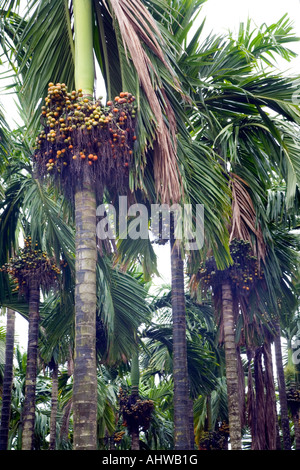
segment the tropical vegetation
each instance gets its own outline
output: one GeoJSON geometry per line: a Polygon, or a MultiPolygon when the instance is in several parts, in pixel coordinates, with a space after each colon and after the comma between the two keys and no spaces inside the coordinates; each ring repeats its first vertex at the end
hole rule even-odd
{"type": "Polygon", "coordinates": [[[255,27],[250,19],[241,24],[237,34],[205,35],[201,6],[206,0],[112,0],[32,1],[0,0],[1,22],[0,42],[3,76],[10,75],[9,89],[14,92],[22,125],[8,125],[8,109],[0,113],[0,307],[6,322],[0,333],[0,450],[300,450],[299,184],[300,176],[300,118],[298,77],[278,72],[275,59],[293,59],[292,43],[298,41],[287,14],[273,24],[255,27]],[[28,323],[28,344],[26,352],[17,346],[15,328],[20,314],[28,323]],[[162,282],[157,253],[166,254],[170,269],[169,283],[162,282]],[[148,213],[155,207],[160,209],[159,218],[141,219],[141,211],[148,213]],[[205,207],[201,221],[196,208],[205,207]],[[184,213],[183,239],[179,230],[182,219],[184,213]],[[200,224],[205,233],[195,237],[200,224]],[[182,209],[191,208],[191,219],[182,209]],[[103,83],[100,98],[97,82],[103,83]]]}

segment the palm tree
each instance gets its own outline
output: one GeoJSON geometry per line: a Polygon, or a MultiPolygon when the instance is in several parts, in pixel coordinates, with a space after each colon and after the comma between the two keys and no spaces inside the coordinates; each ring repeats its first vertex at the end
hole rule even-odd
{"type": "MultiPolygon", "coordinates": [[[[106,83],[109,96],[113,97],[121,88],[119,77],[121,77],[124,89],[135,89],[137,76],[140,81],[138,123],[139,133],[137,142],[136,165],[132,167],[133,175],[131,188],[140,187],[147,196],[155,200],[158,194],[162,202],[177,201],[180,195],[177,173],[175,127],[176,122],[174,108],[177,113],[177,123],[180,127],[180,131],[187,136],[184,124],[180,121],[182,114],[180,108],[181,97],[179,83],[167,62],[173,60],[170,48],[166,47],[168,58],[163,54],[159,41],[169,46],[170,38],[163,28],[161,33],[140,1],[136,1],[125,4],[112,1],[108,5],[114,12],[116,19],[112,21],[104,5],[93,4],[93,12],[101,33],[97,39],[95,49],[106,83]],[[113,63],[109,63],[105,36],[109,38],[110,50],[114,50],[117,60],[113,63]],[[127,60],[127,49],[136,68],[130,67],[127,60]],[[149,67],[149,56],[155,73],[150,80],[149,67]],[[112,26],[121,32],[120,38],[112,31],[112,26]],[[152,82],[153,77],[158,86],[156,94],[152,82]],[[163,110],[161,107],[160,92],[163,97],[163,110]],[[121,73],[112,73],[113,68],[118,69],[121,73]],[[168,117],[168,129],[163,114],[168,117]],[[148,39],[143,33],[147,29],[148,39]],[[140,37],[144,46],[140,47],[140,37]],[[140,29],[136,29],[137,24],[141,25],[140,29]],[[151,146],[154,139],[155,145],[151,146]]],[[[27,26],[23,21],[16,21],[18,39],[20,29],[25,32],[21,34],[21,45],[19,49],[23,55],[17,56],[23,77],[24,95],[29,90],[32,97],[31,104],[36,103],[45,92],[50,76],[55,83],[57,80],[78,88],[78,71],[81,65],[75,67],[75,83],[73,74],[74,70],[74,49],[70,17],[69,12],[58,2],[52,3],[50,8],[46,2],[39,2],[39,7],[35,11],[27,26]],[[54,23],[60,38],[55,57],[49,41],[45,46],[42,32],[46,17],[55,19],[54,23]],[[52,55],[51,72],[45,67],[40,76],[41,50],[47,55],[47,60],[52,55]],[[31,84],[38,76],[39,85],[32,93],[31,84]],[[69,65],[60,67],[59,62],[69,65]],[[57,57],[64,57],[61,61],[57,57]]],[[[161,16],[161,5],[147,3],[147,6],[160,22],[161,16]]],[[[80,87],[91,95],[93,70],[89,74],[89,85],[80,87]]],[[[219,222],[215,231],[218,235],[218,245],[225,232],[219,222]]],[[[37,125],[38,107],[34,106],[29,109],[37,125]]],[[[79,40],[75,45],[75,61],[80,59],[76,52],[76,47],[85,44],[79,40]]],[[[89,44],[84,48],[84,60],[86,48],[91,48],[91,37],[89,37],[89,44]]],[[[69,8],[72,15],[72,6],[76,14],[76,3],[69,8]]],[[[182,157],[188,147],[180,149],[182,157]]],[[[220,202],[221,198],[217,198],[222,209],[224,204],[220,202]]],[[[92,64],[91,53],[88,64],[92,64]]],[[[37,2],[33,2],[31,6],[36,6],[37,2]]],[[[9,33],[14,28],[10,25],[9,33]]],[[[203,2],[198,1],[197,7],[203,2]]],[[[75,15],[75,30],[77,20],[75,15]]],[[[180,10],[177,16],[181,17],[180,10]]]]}
{"type": "Polygon", "coordinates": [[[172,301],[173,333],[173,369],[174,391],[174,441],[175,449],[186,450],[190,450],[189,427],[189,415],[188,411],[189,395],[189,385],[187,359],[186,324],[185,311],[184,280],[184,275],[183,262],[181,253],[180,244],[172,239],[170,244],[171,248],[171,263],[172,285],[172,301]]]}
{"type": "Polygon", "coordinates": [[[35,398],[37,367],[38,342],[39,330],[39,314],[40,292],[41,287],[46,290],[55,285],[59,269],[55,264],[48,259],[46,254],[37,249],[37,244],[33,245],[30,235],[25,241],[25,246],[14,259],[9,260],[3,268],[13,277],[17,290],[28,299],[29,309],[28,343],[27,352],[26,386],[23,419],[23,426],[22,449],[27,450],[32,450],[35,418],[35,398]]]}
{"type": "MultiPolygon", "coordinates": [[[[43,41],[42,36],[33,34],[37,22],[41,24],[46,15],[55,15],[57,27],[58,12],[62,22],[67,27],[60,30],[64,33],[64,40],[70,53],[67,60],[73,64],[67,71],[59,67],[51,72],[52,81],[59,76],[59,80],[76,86],[77,89],[81,88],[84,96],[93,97],[94,83],[92,21],[95,17],[101,33],[97,39],[97,52],[103,52],[104,66],[103,70],[107,83],[111,81],[110,68],[108,61],[106,41],[103,34],[109,36],[110,46],[118,52],[118,59],[115,65],[123,68],[122,73],[123,85],[133,85],[136,75],[141,83],[141,101],[147,105],[143,110],[144,114],[156,116],[158,128],[155,123],[145,126],[146,122],[150,123],[149,119],[139,120],[141,140],[139,144],[143,155],[147,154],[147,143],[153,139],[149,130],[153,129],[157,143],[154,147],[154,169],[157,190],[163,199],[178,199],[179,193],[176,164],[176,156],[171,138],[174,134],[174,122],[172,112],[165,95],[164,99],[170,125],[170,133],[167,127],[159,101],[151,82],[148,68],[149,60],[141,44],[141,39],[151,51],[151,55],[155,54],[169,75],[171,69],[167,64],[156,36],[160,36],[158,29],[141,2],[136,0],[126,4],[112,1],[102,6],[88,1],[81,12],[81,2],[73,1],[75,44],[74,48],[69,10],[66,15],[65,5],[56,3],[50,6],[44,2],[32,2],[38,6],[24,31],[22,38],[22,54],[25,50],[25,58],[22,62],[21,73],[25,76],[24,90],[30,88],[30,82],[40,66],[39,49],[43,41]],[[134,73],[127,60],[127,48],[135,66],[134,73]],[[123,45],[112,30],[112,25],[121,33],[123,45]],[[114,12],[115,17],[108,17],[107,6],[114,12]],[[68,74],[72,68],[75,72],[75,82],[68,74]],[[143,35],[147,24],[147,41],[143,35]],[[140,24],[139,30],[134,25],[137,20],[140,24]],[[33,36],[34,46],[30,43],[33,36]],[[124,73],[125,67],[129,74],[124,73]]],[[[95,448],[95,425],[96,385],[95,379],[96,375],[94,349],[95,345],[96,277],[95,273],[96,253],[95,227],[96,223],[96,204],[95,193],[87,174],[79,188],[75,187],[75,206],[77,278],[75,300],[78,310],[76,316],[77,334],[76,347],[89,348],[84,357],[78,350],[76,361],[74,387],[75,391],[74,402],[75,428],[75,449],[86,445],[95,448]],[[80,426],[81,404],[77,392],[84,395],[86,401],[90,400],[93,419],[87,419],[87,426],[94,426],[86,440],[87,444],[77,444],[78,435],[84,435],[78,430],[80,426]],[[86,387],[86,392],[83,386],[77,387],[79,374],[81,380],[89,366],[94,385],[86,387]],[[83,310],[88,310],[93,315],[81,322],[83,310]],[[81,358],[89,356],[88,364],[80,365],[81,358]],[[82,337],[83,329],[91,335],[87,341],[82,337]],[[86,287],[81,283],[86,278],[86,287]],[[87,301],[88,308],[83,307],[87,301]]],[[[40,83],[38,99],[42,96],[49,78],[45,69],[40,83]]],[[[116,87],[113,81],[109,87],[115,91],[116,87]]],[[[139,163],[138,173],[142,168],[139,163]]]]}
{"type": "MultiPolygon", "coordinates": [[[[290,312],[297,310],[298,301],[297,296],[291,295],[291,292],[285,290],[285,295],[280,298],[278,303],[279,313],[279,317],[275,322],[275,330],[274,341],[278,389],[280,408],[280,421],[282,432],[282,444],[284,450],[291,450],[291,440],[289,419],[287,397],[286,384],[282,351],[282,343],[281,339],[282,333],[282,326],[291,321],[291,317],[290,312]]],[[[286,208],[285,187],[275,182],[274,185],[268,192],[268,205],[267,210],[270,220],[279,228],[285,231],[289,231],[291,226],[296,226],[297,214],[297,204],[289,210],[286,208]]],[[[288,272],[292,272],[291,262],[292,256],[289,259],[287,247],[292,246],[287,237],[283,237],[281,243],[283,250],[278,249],[278,257],[282,259],[281,264],[288,272]],[[284,252],[284,258],[280,251],[284,252]]],[[[294,282],[289,286],[294,290],[294,282]]],[[[278,243],[278,248],[281,246],[278,243]]],[[[297,259],[294,263],[297,264],[297,259]]],[[[297,248],[295,245],[295,252],[297,248]]]]}
{"type": "MultiPolygon", "coordinates": [[[[283,47],[280,40],[275,44],[270,39],[271,30],[279,39],[283,30],[290,36],[290,25],[284,17],[277,24],[265,29],[264,36],[256,43],[249,43],[248,39],[255,33],[250,31],[250,21],[245,29],[241,24],[238,40],[211,37],[198,46],[198,41],[194,40],[194,52],[199,58],[200,67],[194,60],[186,59],[185,65],[190,74],[200,81],[194,96],[197,103],[192,116],[193,127],[192,131],[196,139],[204,143],[210,143],[223,161],[223,171],[231,189],[232,209],[232,217],[229,223],[230,243],[238,239],[250,242],[253,250],[252,255],[263,262],[265,247],[272,239],[263,214],[259,208],[265,206],[267,182],[273,171],[282,171],[287,184],[290,201],[294,198],[296,187],[295,181],[299,181],[299,170],[294,146],[298,145],[291,140],[295,129],[284,120],[292,121],[297,129],[299,114],[297,107],[293,105],[291,91],[295,85],[294,79],[271,76],[266,77],[257,66],[265,59],[265,51],[274,50],[278,53],[282,53],[283,47]],[[286,166],[290,168],[290,177],[276,161],[283,147],[287,159],[286,166]],[[264,104],[281,115],[283,119],[278,121],[270,117],[262,107],[264,104]],[[250,51],[247,58],[238,52],[241,44],[250,51]],[[258,84],[265,85],[264,92],[260,95],[254,90],[258,84]],[[271,83],[277,87],[277,94],[271,97],[271,83]],[[201,60],[203,56],[208,57],[201,68],[201,60]],[[281,131],[283,137],[275,141],[275,133],[278,139],[281,131]],[[283,98],[277,103],[280,94],[283,98]]],[[[241,425],[234,404],[238,402],[238,373],[235,340],[237,326],[235,321],[239,306],[244,306],[245,302],[236,298],[226,274],[230,272],[231,267],[223,272],[223,281],[217,279],[221,274],[215,260],[206,273],[203,267],[203,276],[208,275],[205,280],[208,285],[216,274],[214,295],[222,313],[223,340],[230,360],[227,364],[228,377],[229,413],[231,417],[231,437],[237,436],[232,443],[234,448],[240,448],[241,425]]],[[[268,285],[271,292],[273,280],[268,285]]],[[[244,290],[250,288],[244,284],[244,290]]]]}

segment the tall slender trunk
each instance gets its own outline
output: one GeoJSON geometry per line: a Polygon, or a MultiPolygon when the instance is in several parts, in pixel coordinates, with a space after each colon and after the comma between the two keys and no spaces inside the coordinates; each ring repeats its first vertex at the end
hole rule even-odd
{"type": "Polygon", "coordinates": [[[22,450],[32,450],[33,444],[35,420],[35,396],[36,388],[37,366],[38,345],[39,323],[39,300],[40,296],[39,285],[39,280],[31,280],[29,288],[29,314],[28,337],[27,359],[27,363],[25,387],[25,397],[22,421],[22,450]]]}
{"type": "Polygon", "coordinates": [[[277,327],[277,334],[274,338],[275,354],[277,374],[278,387],[280,406],[281,426],[282,430],[283,442],[283,450],[291,450],[291,440],[289,423],[288,410],[286,390],[286,385],[285,381],[284,370],[282,356],[281,344],[280,333],[280,326],[278,322],[277,327]]]}
{"type": "Polygon", "coordinates": [[[239,385],[238,366],[236,349],[234,327],[233,304],[232,289],[229,281],[224,281],[222,285],[222,309],[224,329],[224,343],[225,349],[226,371],[227,390],[228,400],[228,410],[230,435],[231,450],[241,450],[241,425],[239,399],[239,385]]]}
{"type": "MultiPolygon", "coordinates": [[[[96,262],[97,258],[96,235],[96,203],[95,190],[91,182],[85,181],[82,188],[77,189],[75,196],[76,252],[75,320],[75,348],[73,398],[74,426],[74,450],[95,450],[97,446],[97,379],[96,356],[96,262]]],[[[92,0],[73,0],[75,40],[75,81],[77,89],[81,88],[85,97],[92,98],[94,85],[93,37],[92,0]]]]}
{"type": "Polygon", "coordinates": [[[300,450],[300,409],[293,411],[292,416],[294,425],[295,441],[295,450],[300,450]]]}
{"type": "Polygon", "coordinates": [[[172,288],[172,307],[173,329],[173,369],[174,391],[174,440],[175,450],[190,450],[189,414],[189,387],[187,357],[186,326],[184,286],[184,271],[183,260],[181,254],[180,243],[171,237],[171,266],[172,288]]]}
{"type": "Polygon", "coordinates": [[[97,446],[97,380],[96,357],[96,260],[97,256],[96,243],[96,203],[94,191],[87,189],[76,192],[75,199],[76,239],[76,275],[75,298],[75,346],[74,369],[73,400],[74,424],[74,450],[95,450],[97,446]]]}
{"type": "MultiPolygon", "coordinates": [[[[139,376],[140,378],[139,369],[139,363],[138,352],[134,352],[132,359],[131,372],[131,395],[133,398],[137,398],[139,394],[139,376]]],[[[140,450],[139,435],[139,425],[137,424],[135,428],[131,430],[131,450],[140,450]]]]}
{"type": "Polygon", "coordinates": [[[266,446],[265,425],[265,402],[264,385],[264,381],[262,363],[262,352],[260,347],[256,349],[254,359],[255,390],[256,396],[255,402],[256,416],[256,425],[253,431],[252,440],[252,450],[265,450],[266,446]]]}
{"type": "Polygon", "coordinates": [[[239,383],[238,387],[239,391],[239,399],[240,417],[241,429],[245,426],[246,420],[246,404],[245,383],[245,375],[244,371],[241,357],[240,352],[240,348],[237,348],[237,353],[238,373],[238,377],[239,383]]]}
{"type": "Polygon", "coordinates": [[[266,442],[267,450],[276,450],[276,437],[277,428],[276,426],[277,422],[276,403],[275,388],[273,372],[271,346],[269,342],[265,342],[263,349],[263,353],[265,368],[265,391],[266,395],[265,404],[265,410],[266,442]]]}
{"type": "Polygon", "coordinates": [[[248,377],[247,384],[248,388],[247,395],[247,423],[249,427],[252,438],[251,447],[253,450],[256,446],[256,438],[257,420],[256,399],[254,389],[252,369],[251,365],[253,357],[253,353],[252,349],[247,349],[248,367],[248,377]]]}
{"type": "Polygon", "coordinates": [[[8,442],[9,428],[11,405],[11,400],[13,377],[13,365],[14,345],[15,323],[15,311],[8,309],[7,310],[6,342],[5,353],[5,362],[3,382],[2,407],[1,416],[0,441],[0,450],[8,450],[8,442]]]}
{"type": "Polygon", "coordinates": [[[49,450],[55,450],[56,448],[56,423],[57,419],[58,401],[58,365],[54,360],[53,364],[52,373],[52,389],[51,404],[50,427],[50,435],[49,450]]]}

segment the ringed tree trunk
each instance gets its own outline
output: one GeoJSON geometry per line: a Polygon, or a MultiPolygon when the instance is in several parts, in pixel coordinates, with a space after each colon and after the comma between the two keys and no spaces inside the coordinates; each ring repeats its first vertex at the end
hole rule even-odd
{"type": "Polygon", "coordinates": [[[187,358],[186,326],[185,307],[184,284],[184,269],[181,251],[180,242],[171,236],[171,266],[172,288],[172,310],[173,332],[173,358],[174,402],[174,442],[175,450],[190,450],[190,406],[188,369],[187,358]]]}
{"type": "Polygon", "coordinates": [[[13,375],[13,365],[14,345],[15,323],[15,311],[8,308],[7,311],[6,342],[5,353],[5,364],[3,382],[2,405],[1,417],[0,440],[0,450],[8,450],[8,446],[9,424],[10,420],[11,400],[12,389],[13,375]]]}
{"type": "MultiPolygon", "coordinates": [[[[74,369],[73,402],[74,424],[74,450],[96,450],[97,446],[97,379],[96,356],[96,261],[97,257],[96,240],[96,199],[94,187],[90,181],[84,181],[82,186],[77,188],[75,195],[76,252],[75,318],[75,346],[74,369]]],[[[93,37],[92,8],[91,0],[73,0],[74,16],[75,42],[75,81],[77,89],[82,89],[84,97],[92,98],[94,85],[93,37]]]]}
{"type": "Polygon", "coordinates": [[[277,334],[274,338],[275,354],[277,374],[278,386],[280,405],[281,424],[283,440],[283,450],[291,450],[291,440],[289,423],[288,410],[286,387],[283,364],[282,355],[280,333],[280,326],[278,322],[277,327],[277,334]]]}
{"type": "Polygon", "coordinates": [[[97,379],[96,356],[96,259],[97,255],[96,246],[96,206],[95,193],[87,187],[83,190],[77,191],[75,198],[76,244],[76,275],[75,298],[75,344],[73,398],[74,428],[74,450],[96,450],[97,446],[97,379]]]}
{"type": "Polygon", "coordinates": [[[25,397],[22,422],[22,450],[32,450],[33,444],[35,420],[35,398],[36,386],[37,366],[38,346],[39,324],[39,304],[40,296],[39,281],[36,279],[31,279],[29,286],[29,314],[28,337],[27,359],[27,363],[25,387],[25,397]]]}
{"type": "Polygon", "coordinates": [[[241,450],[241,425],[239,400],[239,380],[237,354],[236,349],[234,329],[233,301],[231,285],[229,280],[225,280],[222,284],[222,310],[224,329],[224,343],[225,349],[226,371],[227,390],[228,400],[228,411],[230,435],[231,450],[241,450]]]}
{"type": "Polygon", "coordinates": [[[51,404],[50,427],[50,437],[49,450],[55,450],[56,448],[56,423],[57,419],[58,399],[58,364],[54,361],[53,360],[52,375],[52,387],[51,404]]]}

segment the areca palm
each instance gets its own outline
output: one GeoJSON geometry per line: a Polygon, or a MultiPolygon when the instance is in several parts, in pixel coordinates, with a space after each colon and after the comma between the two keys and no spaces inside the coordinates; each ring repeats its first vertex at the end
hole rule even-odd
{"type": "MultiPolygon", "coordinates": [[[[126,2],[111,1],[102,3],[92,2],[97,33],[94,42],[95,52],[106,83],[109,99],[118,93],[122,84],[123,89],[138,90],[138,112],[137,119],[138,137],[129,181],[131,189],[140,189],[148,197],[155,201],[157,196],[161,202],[178,201],[180,197],[175,132],[176,124],[183,137],[179,150],[182,160],[187,151],[191,156],[185,171],[192,171],[194,149],[191,145],[182,117],[181,104],[184,97],[172,65],[178,72],[178,68],[173,58],[173,52],[178,46],[168,32],[168,20],[158,28],[162,15],[167,16],[165,9],[166,4],[159,1],[147,2],[147,7],[158,21],[154,22],[141,1],[126,2]],[[107,44],[114,53],[112,62],[108,60],[107,44]],[[135,67],[131,67],[131,60],[135,67]]],[[[85,51],[89,50],[89,65],[92,65],[91,52],[91,26],[89,34],[81,41],[76,42],[74,50],[72,23],[74,5],[75,19],[75,30],[77,24],[76,5],[58,2],[32,2],[30,6],[36,8],[28,22],[16,20],[8,29],[11,38],[11,31],[18,32],[14,37],[20,38],[17,50],[17,61],[20,66],[24,95],[31,93],[32,99],[31,115],[34,116],[32,129],[36,128],[39,107],[35,105],[46,92],[49,79],[66,83],[68,87],[81,86],[74,82],[73,71],[77,82],[81,59],[76,63],[78,47],[84,49],[84,64],[86,57],[85,51]],[[53,43],[45,38],[43,33],[46,23],[53,21],[53,28],[50,37],[55,41],[60,38],[56,44],[55,57],[53,43]],[[40,68],[42,55],[47,56],[47,66],[40,68]],[[34,80],[37,85],[32,94],[31,84],[34,80]],[[89,37],[86,48],[83,41],[89,37]]],[[[216,190],[216,184],[222,182],[219,170],[214,178],[215,172],[211,173],[209,183],[202,192],[203,201],[209,200],[222,213],[224,205],[216,190]],[[205,196],[207,189],[209,197],[205,196]]],[[[214,253],[218,253],[217,248],[221,248],[228,258],[228,250],[224,249],[223,240],[226,232],[211,208],[209,222],[210,227],[217,237],[217,243],[213,245],[214,253]]],[[[93,85],[93,70],[89,71],[87,81],[82,87],[91,96],[93,85]]],[[[179,5],[170,5],[171,12],[177,15],[173,23],[183,18],[179,5]]],[[[209,167],[204,170],[199,166],[194,182],[195,186],[202,176],[210,173],[209,167]]],[[[184,7],[190,16],[202,2],[200,1],[193,5],[188,2],[184,7]]],[[[75,42],[80,37],[80,31],[75,32],[75,42]]],[[[95,259],[95,244],[92,240],[94,253],[91,259],[95,259]]],[[[211,162],[211,167],[215,169],[215,162],[211,162]]]]}
{"type": "MultiPolygon", "coordinates": [[[[242,24],[237,40],[211,37],[198,46],[198,38],[191,42],[193,55],[188,57],[182,56],[181,63],[198,84],[193,91],[196,105],[191,117],[195,139],[203,143],[210,143],[222,162],[223,169],[232,193],[232,218],[229,225],[231,243],[236,238],[250,242],[254,255],[264,263],[266,247],[270,244],[269,254],[272,250],[272,239],[266,218],[262,208],[266,206],[266,190],[271,184],[271,174],[278,171],[287,183],[289,201],[293,201],[299,180],[299,168],[295,150],[298,146],[296,137],[292,137],[299,123],[299,110],[291,99],[297,83],[292,79],[261,72],[260,63],[267,59],[266,54],[274,51],[289,57],[290,52],[283,45],[283,30],[290,41],[292,37],[288,20],[284,17],[278,24],[263,28],[257,33],[251,29],[250,21],[245,29],[242,24]],[[270,115],[269,109],[280,115],[279,119],[270,115]],[[273,44],[271,38],[273,34],[279,39],[273,44]],[[277,92],[273,96],[274,86],[277,92]]],[[[233,400],[229,402],[229,413],[231,424],[231,439],[235,428],[237,432],[237,439],[232,442],[233,447],[240,448],[240,431],[239,412],[235,412],[234,403],[238,403],[238,372],[236,355],[235,334],[234,303],[231,283],[224,280],[222,284],[222,295],[215,292],[215,297],[223,298],[222,313],[223,317],[225,348],[228,352],[228,388],[229,400],[233,395],[233,400]]],[[[215,261],[210,273],[213,277],[219,270],[215,261]]],[[[269,279],[268,286],[271,293],[274,282],[269,279]]],[[[271,274],[266,267],[266,276],[271,274]]]]}
{"type": "MultiPolygon", "coordinates": [[[[50,46],[49,53],[53,47],[48,40],[45,45],[39,29],[37,35],[37,24],[42,25],[45,17],[55,13],[55,23],[57,27],[59,18],[66,28],[59,29],[63,35],[61,42],[68,44],[69,55],[68,59],[75,73],[75,86],[83,89],[83,94],[92,97],[94,84],[92,18],[96,18],[100,33],[96,41],[97,58],[101,58],[98,51],[102,52],[101,66],[105,69],[105,77],[111,88],[115,87],[115,82],[108,76],[110,67],[107,61],[106,41],[109,36],[110,47],[118,51],[118,60],[114,66],[121,67],[123,72],[126,67],[127,73],[122,73],[123,85],[133,88],[137,77],[141,84],[141,102],[146,105],[139,120],[141,152],[138,158],[147,153],[146,148],[154,133],[158,145],[154,145],[154,168],[156,187],[163,199],[179,199],[179,189],[176,166],[176,156],[172,140],[175,121],[166,96],[164,112],[168,112],[169,122],[169,130],[164,122],[162,109],[152,84],[148,67],[150,63],[147,54],[141,44],[141,39],[151,56],[157,56],[164,69],[173,76],[156,38],[160,35],[156,25],[141,2],[136,1],[125,4],[113,1],[103,5],[97,2],[86,2],[84,10],[80,11],[80,3],[75,1],[72,5],[74,9],[75,47],[75,55],[71,54],[74,49],[70,11],[59,2],[50,5],[41,1],[25,29],[20,50],[25,51],[25,58],[21,72],[25,75],[24,90],[28,89],[40,66],[39,51],[43,46],[43,54],[47,54],[45,47],[50,46]],[[127,59],[128,51],[135,66],[134,70],[130,67],[127,59]],[[148,125],[151,114],[157,120],[158,128],[154,122],[148,125]],[[122,43],[112,28],[121,33],[122,43]],[[133,21],[140,24],[138,31],[133,26],[133,21]],[[112,18],[107,14],[110,9],[113,13],[112,18]],[[144,36],[145,26],[147,30],[147,37],[144,36]],[[168,172],[164,170],[168,165],[168,172]]],[[[96,242],[95,238],[96,206],[95,194],[90,181],[86,180],[82,186],[75,188],[75,194],[77,250],[77,263],[82,259],[80,252],[89,253],[88,282],[83,294],[83,285],[77,282],[78,289],[76,297],[76,305],[78,306],[77,323],[82,316],[83,311],[80,306],[85,297],[87,303],[91,302],[89,311],[94,312],[90,320],[90,353],[91,377],[95,377],[94,337],[95,311],[96,299],[95,282],[96,242]],[[91,236],[89,244],[86,240],[91,236]]],[[[44,69],[40,81],[41,87],[37,87],[40,99],[49,79],[63,81],[69,86],[74,84],[74,80],[65,69],[58,68],[51,72],[52,78],[48,74],[48,70],[44,69]]],[[[84,392],[82,385],[80,389],[85,395],[86,401],[89,394],[93,394],[91,412],[95,414],[95,385],[84,392]]],[[[82,278],[84,269],[84,265],[77,264],[76,273],[82,278]]],[[[82,339],[82,324],[79,325],[77,340],[77,348],[82,339]]],[[[81,413],[77,411],[78,397],[75,401],[75,422],[80,421],[78,417],[81,413]]],[[[95,419],[85,419],[93,427],[92,435],[95,436],[95,419]]],[[[91,439],[87,437],[87,445],[95,446],[95,438],[91,439]]],[[[76,364],[79,364],[82,355],[78,352],[76,364]]],[[[158,66],[155,71],[159,82],[160,73],[158,66]]],[[[74,386],[76,391],[78,382],[76,377],[74,386]]],[[[75,438],[75,449],[77,446],[77,437],[75,438]]],[[[141,172],[141,163],[137,167],[141,172]]],[[[86,363],[81,370],[86,370],[86,363]]],[[[34,1],[31,6],[37,6],[34,1]]],[[[83,324],[87,325],[87,318],[83,324]]],[[[60,60],[62,56],[57,54],[60,60]]]]}

